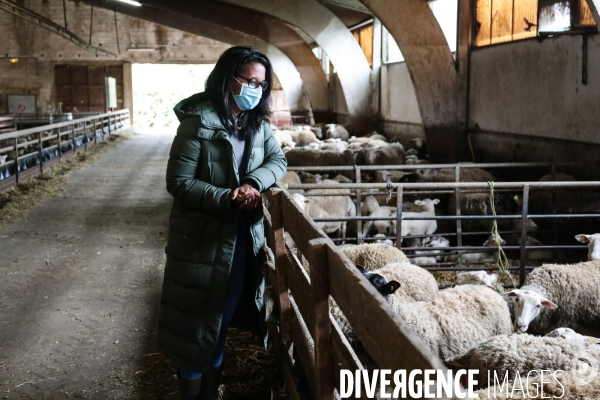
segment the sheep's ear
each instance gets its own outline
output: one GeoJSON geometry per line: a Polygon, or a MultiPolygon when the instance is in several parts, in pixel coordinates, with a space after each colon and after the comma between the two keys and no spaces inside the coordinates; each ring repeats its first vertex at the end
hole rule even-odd
{"type": "Polygon", "coordinates": [[[506,245],[506,242],[503,238],[501,241],[501,245],[504,246],[506,245]]]}
{"type": "Polygon", "coordinates": [[[483,246],[488,246],[489,244],[489,239],[487,239],[483,244],[483,246]]]}
{"type": "Polygon", "coordinates": [[[512,198],[516,201],[520,200],[519,199],[518,195],[516,195],[512,198]]]}
{"type": "Polygon", "coordinates": [[[306,198],[304,200],[305,203],[312,203],[313,201],[312,199],[306,198]]]}
{"type": "Polygon", "coordinates": [[[399,289],[401,285],[400,284],[398,281],[393,280],[384,285],[383,289],[384,293],[388,294],[392,294],[397,290],[399,289]]]}
{"type": "Polygon", "coordinates": [[[559,307],[554,303],[546,299],[543,299],[541,302],[542,306],[547,307],[545,308],[555,309],[559,307]]]}
{"type": "Polygon", "coordinates": [[[433,199],[432,203],[433,201],[433,205],[434,204],[436,205],[440,203],[440,200],[438,199],[433,199]]]}
{"type": "Polygon", "coordinates": [[[506,295],[510,297],[518,297],[521,291],[522,290],[514,289],[507,293],[506,295]]]}
{"type": "Polygon", "coordinates": [[[323,180],[328,178],[329,175],[328,174],[324,174],[321,176],[321,180],[322,178],[323,180]]]}
{"type": "Polygon", "coordinates": [[[366,270],[362,265],[356,264],[356,268],[363,274],[367,271],[366,270]]]}
{"type": "Polygon", "coordinates": [[[575,239],[582,243],[588,243],[589,241],[589,235],[584,234],[580,234],[575,236],[575,239]]]}
{"type": "Polygon", "coordinates": [[[424,204],[422,200],[417,200],[413,203],[417,205],[422,205],[424,204]]]}
{"type": "Polygon", "coordinates": [[[487,287],[497,292],[499,290],[495,287],[490,285],[486,285],[487,287]]]}

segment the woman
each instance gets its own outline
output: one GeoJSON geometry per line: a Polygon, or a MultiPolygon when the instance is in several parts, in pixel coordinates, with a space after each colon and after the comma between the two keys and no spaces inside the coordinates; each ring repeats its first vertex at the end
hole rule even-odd
{"type": "Polygon", "coordinates": [[[266,346],[266,336],[263,294],[264,288],[262,247],[264,242],[262,202],[260,194],[285,175],[287,162],[271,131],[268,119],[273,78],[271,63],[265,55],[249,47],[233,47],[223,53],[206,81],[206,90],[178,103],[174,110],[181,122],[171,148],[166,177],[167,189],[174,199],[170,217],[170,225],[159,318],[158,340],[160,349],[179,362],[178,380],[182,399],[216,400],[227,328],[231,326],[250,330],[262,337],[266,346]]]}

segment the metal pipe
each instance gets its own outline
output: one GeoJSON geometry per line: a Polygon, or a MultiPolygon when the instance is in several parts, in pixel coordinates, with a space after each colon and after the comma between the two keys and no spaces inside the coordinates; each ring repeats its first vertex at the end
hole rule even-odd
{"type": "Polygon", "coordinates": [[[525,281],[525,268],[527,259],[526,256],[526,246],[528,209],[529,207],[529,185],[525,184],[523,187],[523,198],[521,228],[521,236],[520,241],[521,245],[520,264],[520,282],[519,286],[523,285],[525,281]]]}
{"type": "Polygon", "coordinates": [[[396,247],[400,250],[402,250],[402,239],[403,241],[402,232],[403,208],[403,187],[399,186],[397,189],[396,222],[396,247]]]}
{"type": "MultiPolygon", "coordinates": [[[[388,185],[392,184],[392,189],[401,186],[405,189],[448,189],[461,188],[484,189],[489,188],[486,182],[435,182],[433,183],[365,183],[361,184],[353,183],[325,184],[321,183],[317,184],[290,184],[287,190],[296,189],[388,189],[388,185]]],[[[541,182],[495,182],[494,187],[500,189],[522,189],[524,184],[528,184],[531,188],[550,189],[554,187],[561,188],[569,188],[586,187],[593,188],[600,187],[600,181],[576,181],[554,182],[543,181],[541,182]]]]}

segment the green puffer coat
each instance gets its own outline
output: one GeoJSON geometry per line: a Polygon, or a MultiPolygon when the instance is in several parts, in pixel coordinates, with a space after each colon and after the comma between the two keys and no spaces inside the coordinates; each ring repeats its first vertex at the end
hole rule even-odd
{"type": "MultiPolygon", "coordinates": [[[[203,92],[179,102],[174,109],[180,123],[170,151],[166,177],[167,189],[174,199],[170,217],[166,262],[159,314],[158,345],[163,352],[197,372],[204,372],[212,363],[212,357],[218,338],[241,211],[231,208],[230,199],[233,190],[245,181],[251,180],[261,193],[285,175],[287,164],[284,155],[275,139],[268,123],[263,123],[262,128],[252,137],[246,176],[239,178],[231,144],[213,105],[203,92]]],[[[261,205],[247,212],[256,260],[253,274],[248,269],[245,291],[248,295],[240,299],[231,325],[250,330],[266,339],[264,307],[264,279],[262,270],[264,255],[263,209],[261,205]]]]}

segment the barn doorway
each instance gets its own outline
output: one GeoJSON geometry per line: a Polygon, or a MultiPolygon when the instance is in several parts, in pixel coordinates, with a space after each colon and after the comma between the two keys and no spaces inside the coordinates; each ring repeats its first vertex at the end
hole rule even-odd
{"type": "Polygon", "coordinates": [[[205,82],[215,64],[132,64],[132,70],[134,123],[141,128],[153,128],[159,130],[168,130],[174,133],[178,122],[172,108],[181,100],[196,93],[204,91],[205,82]]]}

